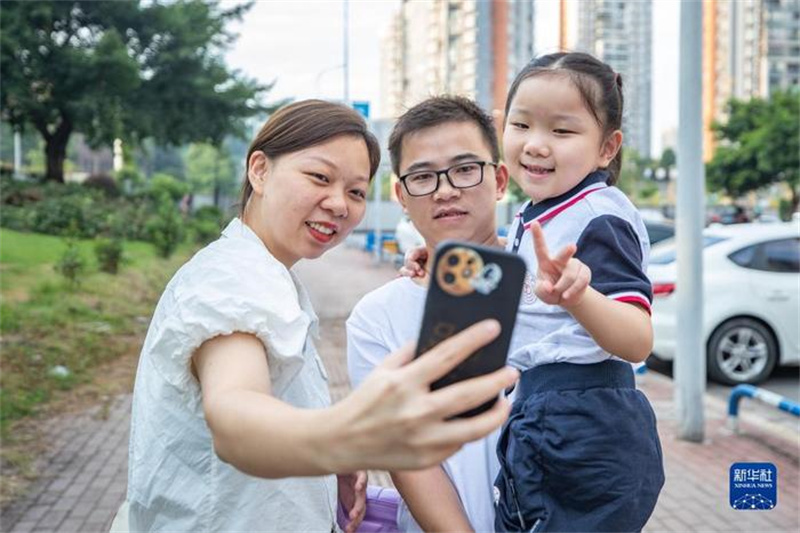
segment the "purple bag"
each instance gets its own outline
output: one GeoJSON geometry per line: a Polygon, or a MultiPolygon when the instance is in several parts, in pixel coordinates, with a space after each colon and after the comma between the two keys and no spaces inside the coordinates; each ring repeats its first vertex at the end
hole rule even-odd
{"type": "MultiPolygon", "coordinates": [[[[367,489],[366,500],[366,511],[364,519],[356,531],[360,533],[401,533],[397,522],[399,507],[402,500],[398,492],[392,488],[369,485],[367,489]]],[[[337,523],[343,531],[349,522],[346,511],[340,502],[337,513],[337,523]]]]}

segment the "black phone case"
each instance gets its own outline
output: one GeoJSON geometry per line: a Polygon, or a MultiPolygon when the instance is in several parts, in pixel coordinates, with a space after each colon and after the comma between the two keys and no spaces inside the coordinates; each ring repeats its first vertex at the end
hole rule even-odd
{"type": "MultiPolygon", "coordinates": [[[[505,365],[523,285],[526,268],[524,261],[517,255],[500,250],[458,241],[445,241],[437,247],[430,278],[423,319],[415,357],[418,357],[439,343],[471,325],[484,319],[493,318],[499,321],[502,331],[496,339],[473,354],[446,375],[432,384],[431,389],[436,390],[466,379],[490,373],[501,368],[505,365]]],[[[480,406],[461,413],[457,417],[469,417],[482,413],[494,405],[496,398],[480,406]]]]}

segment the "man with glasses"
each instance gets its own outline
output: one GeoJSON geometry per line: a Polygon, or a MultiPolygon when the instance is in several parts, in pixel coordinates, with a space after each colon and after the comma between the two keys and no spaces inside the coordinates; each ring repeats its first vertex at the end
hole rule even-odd
{"type": "MultiPolygon", "coordinates": [[[[503,197],[508,183],[508,170],[499,160],[498,142],[492,119],[471,100],[454,96],[442,96],[429,99],[413,107],[400,117],[390,137],[389,148],[394,173],[400,177],[394,188],[401,204],[424,239],[430,262],[437,243],[447,239],[465,240],[488,246],[499,246],[496,229],[495,212],[497,201],[503,197]]],[[[494,531],[493,484],[499,469],[495,451],[497,437],[497,432],[485,439],[468,444],[441,465],[427,470],[390,473],[408,508],[404,507],[400,522],[405,531],[494,531]]],[[[403,277],[389,283],[365,296],[355,307],[347,322],[348,366],[352,385],[356,386],[391,352],[417,338],[423,315],[427,279],[403,277]]]]}

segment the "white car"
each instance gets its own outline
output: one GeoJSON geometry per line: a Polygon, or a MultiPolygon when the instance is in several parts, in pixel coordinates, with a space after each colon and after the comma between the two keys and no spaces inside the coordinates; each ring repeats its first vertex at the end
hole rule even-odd
{"type": "Polygon", "coordinates": [[[399,253],[404,254],[409,250],[418,247],[424,246],[425,242],[423,238],[411,221],[407,215],[403,215],[401,219],[398,223],[395,232],[395,237],[397,242],[399,253]]]}
{"type": "MultiPolygon", "coordinates": [[[[777,365],[800,365],[800,222],[766,224],[741,224],[708,228],[704,232],[703,271],[704,296],[703,335],[706,347],[708,376],[715,381],[727,384],[758,383],[766,379],[777,365]]],[[[675,358],[677,331],[677,294],[681,288],[676,285],[677,271],[675,239],[670,239],[653,247],[648,272],[653,285],[654,299],[652,311],[655,337],[653,354],[659,359],[670,360],[675,358]]]]}

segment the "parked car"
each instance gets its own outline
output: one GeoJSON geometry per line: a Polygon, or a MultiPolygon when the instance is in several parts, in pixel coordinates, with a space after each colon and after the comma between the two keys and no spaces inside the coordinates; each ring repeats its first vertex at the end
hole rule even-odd
{"type": "Polygon", "coordinates": [[[396,227],[395,234],[399,252],[404,255],[410,249],[424,245],[424,240],[407,215],[403,215],[398,223],[396,227]]]}
{"type": "Polygon", "coordinates": [[[674,237],[675,232],[675,228],[673,223],[666,221],[660,222],[656,222],[645,219],[644,222],[645,227],[648,234],[651,246],[668,239],[674,237]]]}
{"type": "MultiPolygon", "coordinates": [[[[708,375],[712,380],[726,384],[755,383],[763,382],[777,365],[800,365],[800,222],[769,224],[741,224],[708,228],[704,231],[703,240],[703,337],[706,348],[708,375]]],[[[652,311],[655,336],[653,355],[660,359],[671,360],[675,357],[677,330],[677,295],[681,288],[676,286],[677,270],[675,240],[670,238],[652,249],[648,274],[653,285],[654,299],[652,311]]]]}
{"type": "Polygon", "coordinates": [[[649,207],[640,207],[638,210],[641,217],[645,222],[656,222],[661,223],[667,221],[667,218],[662,210],[657,208],[649,207]]]}

